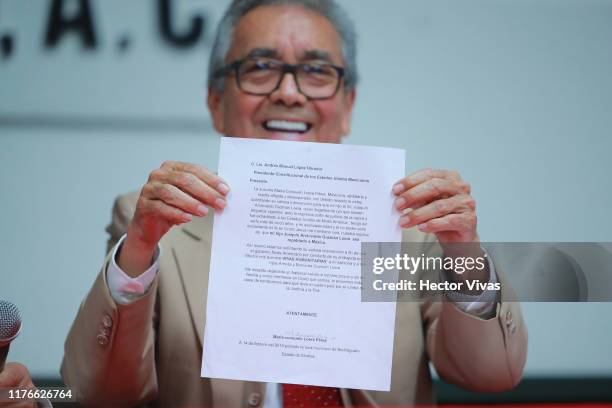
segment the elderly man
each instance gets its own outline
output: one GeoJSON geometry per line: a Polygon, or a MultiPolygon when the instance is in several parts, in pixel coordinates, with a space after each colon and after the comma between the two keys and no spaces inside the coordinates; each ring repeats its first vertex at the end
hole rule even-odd
{"type": "MultiPolygon", "coordinates": [[[[150,402],[162,406],[267,407],[363,405],[408,405],[434,402],[428,361],[432,361],[441,376],[451,382],[473,390],[501,390],[511,388],[520,380],[526,353],[526,334],[518,305],[479,297],[446,299],[440,302],[398,304],[391,391],[385,392],[271,384],[200,378],[200,369],[213,213],[233,204],[225,198],[231,186],[215,173],[198,165],[179,162],[166,162],[152,173],[140,193],[118,197],[114,209],[107,256],[99,275],[79,311],[67,339],[62,374],[66,384],[75,388],[78,398],[85,404],[137,405],[150,402]]],[[[208,105],[215,129],[222,135],[256,138],[337,143],[349,132],[356,86],[355,39],[352,23],[332,0],[234,0],[219,26],[210,62],[208,105]]],[[[419,242],[478,242],[474,199],[470,195],[469,185],[454,171],[426,170],[409,175],[388,188],[397,195],[396,208],[407,211],[398,222],[405,229],[404,239],[419,242]]],[[[479,277],[486,281],[499,279],[493,264],[479,277]]]]}

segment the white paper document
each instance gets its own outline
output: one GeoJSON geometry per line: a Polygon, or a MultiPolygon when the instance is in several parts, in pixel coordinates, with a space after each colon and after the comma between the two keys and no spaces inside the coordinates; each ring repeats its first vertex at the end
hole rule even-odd
{"type": "Polygon", "coordinates": [[[361,302],[361,242],[401,242],[401,230],[398,225],[399,213],[394,207],[393,184],[404,176],[405,152],[399,149],[332,144],[233,138],[223,137],[220,143],[219,174],[231,187],[224,212],[215,215],[213,233],[201,376],[206,377],[265,382],[301,384],[387,391],[390,387],[396,304],[392,302],[361,302]]]}

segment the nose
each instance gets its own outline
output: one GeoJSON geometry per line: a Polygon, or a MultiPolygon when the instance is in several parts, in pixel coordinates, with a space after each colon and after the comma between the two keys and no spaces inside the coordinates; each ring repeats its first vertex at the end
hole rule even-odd
{"type": "Polygon", "coordinates": [[[294,75],[288,72],[284,74],[278,87],[270,96],[272,102],[277,103],[281,103],[287,106],[304,105],[307,101],[307,97],[300,92],[294,75]]]}

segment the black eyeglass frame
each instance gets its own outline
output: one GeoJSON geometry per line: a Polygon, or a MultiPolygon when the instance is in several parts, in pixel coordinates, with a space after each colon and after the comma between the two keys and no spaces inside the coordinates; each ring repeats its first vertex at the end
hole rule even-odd
{"type": "Polygon", "coordinates": [[[301,90],[297,76],[297,72],[298,68],[310,65],[307,63],[294,64],[282,63],[280,66],[280,72],[281,74],[276,85],[270,92],[262,93],[252,92],[244,90],[240,82],[239,70],[243,63],[249,60],[254,60],[254,58],[242,58],[234,61],[219,69],[214,73],[213,78],[219,78],[224,77],[233,71],[238,86],[241,91],[251,95],[262,96],[268,96],[277,90],[278,90],[286,74],[288,73],[292,74],[299,92],[310,100],[323,100],[332,98],[337,94],[345,74],[345,68],[326,63],[326,65],[334,69],[338,75],[337,85],[334,91],[330,96],[322,97],[311,97],[309,96],[301,90]]]}

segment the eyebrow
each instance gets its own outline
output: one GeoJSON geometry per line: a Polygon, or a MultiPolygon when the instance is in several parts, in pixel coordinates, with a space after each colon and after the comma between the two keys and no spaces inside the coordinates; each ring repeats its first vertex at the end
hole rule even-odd
{"type": "Polygon", "coordinates": [[[260,57],[271,58],[275,58],[279,55],[278,54],[277,50],[269,48],[254,48],[247,54],[247,58],[255,58],[260,57]]]}
{"type": "MultiPolygon", "coordinates": [[[[332,59],[330,53],[326,51],[314,49],[314,50],[306,50],[302,56],[301,60],[320,60],[332,63],[332,59]]],[[[256,58],[260,57],[269,58],[278,58],[280,53],[275,49],[261,47],[263,48],[254,48],[247,54],[247,58],[256,58]]]]}
{"type": "Polygon", "coordinates": [[[303,60],[322,60],[328,62],[332,62],[331,56],[330,53],[322,50],[308,50],[303,54],[302,59],[303,60]]]}

